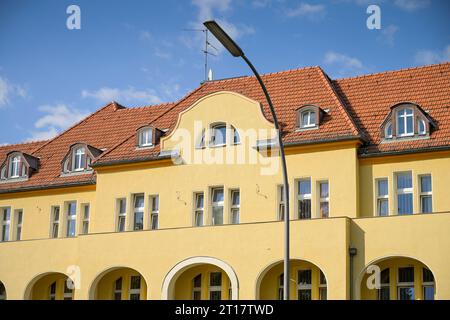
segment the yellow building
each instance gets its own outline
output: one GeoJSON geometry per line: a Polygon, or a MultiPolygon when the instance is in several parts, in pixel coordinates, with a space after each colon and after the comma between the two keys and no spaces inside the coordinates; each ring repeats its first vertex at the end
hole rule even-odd
{"type": "MultiPolygon", "coordinates": [[[[51,140],[0,147],[0,299],[281,299],[283,290],[283,215],[282,178],[274,128],[264,97],[254,76],[205,82],[178,102],[128,109],[113,101],[51,140]]],[[[318,66],[263,75],[280,120],[286,149],[291,201],[291,263],[290,277],[292,299],[450,299],[450,63],[332,80],[318,66]]]]}

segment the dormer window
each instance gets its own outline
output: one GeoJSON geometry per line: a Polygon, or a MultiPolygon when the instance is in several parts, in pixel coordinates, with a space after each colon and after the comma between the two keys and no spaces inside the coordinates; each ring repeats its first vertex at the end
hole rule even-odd
{"type": "Polygon", "coordinates": [[[38,158],[18,151],[11,151],[7,156],[5,160],[0,167],[0,180],[3,182],[10,180],[22,181],[23,180],[29,178],[30,174],[38,169],[38,158]]]}
{"type": "Polygon", "coordinates": [[[436,126],[431,117],[418,105],[410,102],[398,103],[392,107],[390,112],[386,117],[381,127],[380,134],[382,138],[392,141],[405,138],[409,139],[416,138],[423,138],[429,135],[431,128],[436,126]]]}
{"type": "Polygon", "coordinates": [[[240,137],[238,131],[235,127],[231,125],[230,128],[231,128],[231,132],[232,144],[239,144],[240,142],[240,137]]]}
{"type": "Polygon", "coordinates": [[[319,107],[312,105],[301,106],[297,111],[297,127],[301,130],[305,130],[318,128],[323,112],[319,107]]]}
{"type": "Polygon", "coordinates": [[[400,109],[397,113],[397,136],[409,136],[414,135],[414,113],[413,109],[409,108],[402,108],[404,109],[400,109]]]}
{"type": "Polygon", "coordinates": [[[63,159],[62,164],[62,174],[66,175],[69,174],[77,174],[85,172],[89,172],[92,170],[90,166],[93,160],[101,154],[102,150],[96,148],[91,146],[84,143],[77,143],[72,145],[68,152],[63,159]]]}
{"type": "Polygon", "coordinates": [[[226,145],[226,124],[224,123],[218,123],[211,126],[211,134],[210,145],[213,146],[222,146],[226,145]]]}
{"type": "Polygon", "coordinates": [[[139,147],[145,147],[152,146],[153,144],[153,129],[151,128],[144,128],[140,130],[139,135],[139,147]]]}

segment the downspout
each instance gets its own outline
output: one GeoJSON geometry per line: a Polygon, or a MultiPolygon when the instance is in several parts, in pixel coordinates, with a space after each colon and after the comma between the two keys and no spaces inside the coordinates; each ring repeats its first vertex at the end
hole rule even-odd
{"type": "Polygon", "coordinates": [[[353,259],[355,255],[356,257],[357,253],[357,249],[353,247],[349,247],[350,265],[350,300],[353,300],[354,298],[354,292],[353,294],[354,289],[353,272],[353,264],[354,266],[353,259]]]}

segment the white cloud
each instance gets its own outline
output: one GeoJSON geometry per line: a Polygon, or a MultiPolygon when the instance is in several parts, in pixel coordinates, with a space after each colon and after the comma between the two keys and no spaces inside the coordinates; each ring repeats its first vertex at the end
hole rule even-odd
{"type": "Polygon", "coordinates": [[[286,15],[289,17],[296,17],[303,16],[314,19],[321,18],[325,15],[325,6],[320,4],[310,4],[302,2],[298,6],[294,8],[286,9],[286,15]]]}
{"type": "Polygon", "coordinates": [[[54,105],[43,105],[38,107],[39,111],[46,114],[40,118],[34,123],[34,127],[38,130],[31,131],[31,135],[26,141],[43,140],[52,138],[62,131],[85,118],[89,113],[75,108],[71,108],[64,104],[58,104],[54,105]]]}
{"type": "Polygon", "coordinates": [[[27,94],[26,90],[21,86],[16,84],[11,83],[4,77],[0,77],[0,108],[9,104],[12,97],[17,96],[22,98],[26,98],[27,94]]]}
{"type": "Polygon", "coordinates": [[[442,50],[421,50],[416,53],[415,57],[415,61],[416,63],[421,65],[434,64],[443,62],[450,61],[450,45],[448,45],[442,50]]]}
{"type": "Polygon", "coordinates": [[[386,43],[391,46],[393,46],[395,41],[395,35],[396,33],[399,29],[399,27],[395,25],[390,25],[386,27],[383,27],[381,30],[381,35],[378,39],[386,43]]]}
{"type": "Polygon", "coordinates": [[[344,54],[335,52],[334,51],[330,51],[325,54],[324,63],[328,65],[336,67],[337,73],[341,76],[345,76],[354,75],[363,71],[365,67],[362,62],[358,59],[344,54]]]}
{"type": "Polygon", "coordinates": [[[407,11],[413,11],[427,7],[430,3],[430,0],[394,0],[394,4],[401,9],[407,11]]]}
{"type": "Polygon", "coordinates": [[[113,101],[126,102],[135,102],[153,104],[161,102],[161,99],[156,94],[154,90],[149,89],[141,90],[137,90],[131,86],[126,89],[120,89],[116,88],[104,87],[94,91],[83,90],[81,94],[83,98],[93,98],[100,102],[104,103],[113,101]]]}
{"type": "Polygon", "coordinates": [[[145,30],[143,30],[141,31],[139,36],[141,40],[151,40],[152,38],[152,36],[150,32],[145,30]]]}
{"type": "Polygon", "coordinates": [[[271,0],[253,0],[252,2],[252,6],[256,8],[264,8],[271,5],[271,0]]]}

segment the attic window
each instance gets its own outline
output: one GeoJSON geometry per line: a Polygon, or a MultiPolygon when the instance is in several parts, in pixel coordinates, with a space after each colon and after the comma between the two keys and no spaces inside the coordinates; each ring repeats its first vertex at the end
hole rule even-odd
{"type": "Polygon", "coordinates": [[[297,111],[297,127],[301,130],[306,129],[304,130],[318,128],[320,121],[321,115],[323,111],[318,107],[313,105],[307,105],[300,107],[297,111]]]}
{"type": "Polygon", "coordinates": [[[385,119],[381,128],[381,133],[382,138],[392,140],[407,138],[417,138],[429,135],[431,127],[435,127],[436,126],[433,121],[421,108],[421,107],[413,103],[408,102],[395,105],[392,107],[390,112],[385,119]]]}
{"type": "Polygon", "coordinates": [[[20,175],[20,169],[21,161],[21,157],[17,155],[13,157],[10,163],[10,178],[18,178],[20,175]]]}
{"type": "Polygon", "coordinates": [[[148,127],[147,128],[143,128],[138,131],[138,146],[141,147],[148,147],[153,145],[153,129],[148,127]]]}
{"type": "Polygon", "coordinates": [[[94,159],[102,153],[102,150],[93,147],[84,143],[76,143],[70,147],[68,152],[62,161],[62,174],[67,174],[89,172],[91,171],[90,165],[94,159]]]}
{"type": "Polygon", "coordinates": [[[84,147],[80,147],[76,149],[75,150],[73,154],[74,160],[73,162],[74,166],[73,170],[76,171],[80,171],[85,170],[86,166],[86,151],[84,147]]]}
{"type": "Polygon", "coordinates": [[[0,180],[5,181],[10,179],[13,180],[18,180],[27,179],[33,171],[37,170],[38,166],[38,160],[36,157],[23,153],[19,151],[13,151],[8,154],[5,160],[0,167],[0,180]]]}
{"type": "Polygon", "coordinates": [[[217,123],[211,126],[211,134],[210,145],[213,146],[221,146],[226,145],[226,124],[224,123],[217,123]]]}

